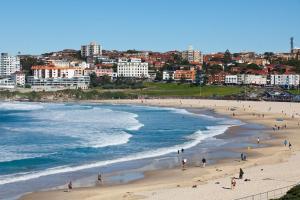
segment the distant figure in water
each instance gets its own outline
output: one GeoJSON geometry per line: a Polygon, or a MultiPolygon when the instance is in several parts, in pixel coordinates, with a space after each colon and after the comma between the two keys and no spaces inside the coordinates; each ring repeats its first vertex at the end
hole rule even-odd
{"type": "Polygon", "coordinates": [[[102,177],[101,173],[99,173],[97,178],[100,183],[102,183],[102,177]]]}
{"type": "Polygon", "coordinates": [[[289,148],[291,151],[292,147],[292,146],[290,142],[289,143],[289,148]]]}
{"type": "Polygon", "coordinates": [[[243,179],[243,177],[244,173],[242,169],[240,167],[239,178],[239,179],[243,179]]]}
{"type": "Polygon", "coordinates": [[[287,140],[284,140],[284,145],[287,146],[287,140]]]}
{"type": "Polygon", "coordinates": [[[180,154],[180,150],[179,151],[178,149],[177,154],[180,154]]]}
{"type": "Polygon", "coordinates": [[[184,149],[182,147],[181,152],[184,153],[184,149]]]}
{"type": "Polygon", "coordinates": [[[187,159],[182,159],[182,170],[184,170],[187,162],[187,159]]]}
{"type": "Polygon", "coordinates": [[[202,167],[205,168],[206,164],[206,159],[204,157],[202,160],[202,167]]]}
{"type": "Polygon", "coordinates": [[[260,138],[258,136],[257,140],[257,144],[261,143],[260,142],[260,138]]]}
{"type": "Polygon", "coordinates": [[[72,191],[72,181],[69,181],[68,186],[68,193],[71,189],[72,191]]]}

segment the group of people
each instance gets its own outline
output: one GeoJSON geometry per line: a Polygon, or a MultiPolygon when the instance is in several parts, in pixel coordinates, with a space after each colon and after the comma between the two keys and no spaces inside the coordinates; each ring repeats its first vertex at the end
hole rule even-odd
{"type": "Polygon", "coordinates": [[[246,158],[246,154],[242,153],[241,154],[241,161],[246,161],[247,157],[246,158]]]}
{"type": "MultiPolygon", "coordinates": [[[[73,189],[73,185],[72,181],[69,181],[67,184],[67,190],[68,188],[67,192],[69,192],[73,189]]],[[[97,182],[99,183],[103,183],[102,175],[100,172],[97,177],[97,182]]]]}
{"type": "MultiPolygon", "coordinates": [[[[231,189],[233,190],[236,186],[236,180],[235,179],[237,178],[233,177],[231,179],[231,189]]],[[[243,179],[244,173],[245,172],[241,169],[243,168],[240,168],[239,173],[239,179],[243,179]]],[[[245,179],[245,181],[247,180],[249,179],[245,179]]]]}
{"type": "Polygon", "coordinates": [[[292,144],[286,140],[284,140],[284,144],[285,148],[287,145],[291,151],[292,148],[292,144]]]}
{"type": "Polygon", "coordinates": [[[273,128],[272,126],[273,131],[279,130],[278,131],[281,129],[285,128],[286,130],[287,126],[285,123],[285,125],[279,126],[275,124],[273,128]]]}

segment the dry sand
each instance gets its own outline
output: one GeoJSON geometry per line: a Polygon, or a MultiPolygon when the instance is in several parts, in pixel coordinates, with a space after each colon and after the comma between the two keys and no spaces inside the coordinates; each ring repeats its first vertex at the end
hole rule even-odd
{"type": "Polygon", "coordinates": [[[146,172],[144,179],[123,185],[104,187],[76,188],[70,192],[65,192],[61,190],[37,192],[26,195],[20,199],[27,200],[54,199],[60,200],[65,199],[80,200],[127,199],[170,199],[175,200],[186,199],[219,200],[234,199],[275,189],[298,183],[300,179],[300,155],[299,151],[300,143],[300,127],[298,123],[300,122],[300,104],[296,103],[276,102],[259,102],[215,100],[173,99],[154,99],[152,100],[133,100],[97,101],[99,102],[133,104],[139,104],[161,106],[193,108],[208,108],[213,109],[218,113],[228,115],[246,122],[259,123],[267,126],[270,130],[267,134],[273,135],[272,140],[265,141],[261,139],[261,144],[269,144],[268,147],[252,149],[244,149],[243,152],[257,155],[244,162],[237,162],[237,160],[231,159],[225,161],[205,168],[195,167],[191,167],[184,171],[180,169],[160,170],[146,172]],[[238,177],[238,172],[241,167],[245,171],[244,177],[251,181],[237,180],[237,187],[233,190],[229,189],[231,177],[238,177]],[[285,139],[292,142],[292,150],[282,144],[285,139]],[[288,127],[274,132],[272,128],[275,124],[282,127],[286,125],[288,127]],[[283,121],[278,121],[278,119],[283,119],[283,121]]]}

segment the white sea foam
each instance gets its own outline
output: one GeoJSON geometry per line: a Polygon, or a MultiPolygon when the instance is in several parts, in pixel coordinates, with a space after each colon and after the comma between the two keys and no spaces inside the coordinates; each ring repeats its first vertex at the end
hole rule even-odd
{"type": "Polygon", "coordinates": [[[179,149],[183,148],[187,149],[195,146],[205,139],[224,133],[231,125],[221,125],[219,126],[215,126],[207,127],[207,130],[201,131],[197,131],[189,137],[190,141],[180,145],[176,145],[171,147],[165,148],[160,148],[155,150],[144,152],[138,153],[133,155],[111,160],[102,161],[78,166],[64,166],[53,168],[47,169],[43,171],[24,173],[22,173],[11,175],[0,176],[0,185],[11,183],[33,179],[41,177],[55,174],[72,172],[86,169],[104,166],[107,165],[112,164],[129,161],[142,159],[156,157],[175,152],[179,149]]]}
{"type": "Polygon", "coordinates": [[[43,109],[43,106],[40,104],[36,104],[22,103],[8,102],[10,103],[6,102],[2,102],[4,103],[0,103],[0,110],[18,110],[22,111],[37,110],[43,109]]]}

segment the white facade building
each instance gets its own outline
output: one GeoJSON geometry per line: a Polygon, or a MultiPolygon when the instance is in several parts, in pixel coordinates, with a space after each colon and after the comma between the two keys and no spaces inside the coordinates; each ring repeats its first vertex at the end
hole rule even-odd
{"type": "Polygon", "coordinates": [[[246,85],[266,85],[267,83],[267,76],[265,75],[259,75],[249,74],[245,74],[244,77],[244,82],[242,82],[246,85]]]}
{"type": "Polygon", "coordinates": [[[167,81],[171,79],[172,80],[174,80],[174,72],[172,71],[163,71],[163,80],[167,81]]]}
{"type": "Polygon", "coordinates": [[[147,78],[149,77],[148,70],[148,63],[146,62],[142,62],[141,59],[136,58],[126,59],[128,58],[123,59],[125,58],[121,59],[119,59],[118,62],[117,71],[118,77],[137,78],[147,78]]]}
{"type": "Polygon", "coordinates": [[[82,45],[81,48],[81,56],[83,57],[87,57],[97,55],[102,55],[102,49],[101,45],[100,45],[95,42],[92,42],[88,45],[82,45]]]}
{"type": "Polygon", "coordinates": [[[279,75],[271,75],[271,85],[288,86],[297,86],[299,85],[300,75],[296,74],[283,74],[279,75]]]}
{"type": "Polygon", "coordinates": [[[24,86],[25,84],[25,73],[21,72],[15,72],[15,73],[11,75],[13,82],[14,80],[15,85],[20,86],[24,86]]]}
{"type": "Polygon", "coordinates": [[[0,78],[0,89],[13,89],[15,88],[15,84],[13,80],[9,77],[4,77],[6,78],[0,78]]]}
{"type": "Polygon", "coordinates": [[[18,71],[20,71],[20,61],[19,57],[15,56],[10,56],[6,53],[1,53],[0,58],[0,76],[9,76],[14,73],[18,71]]]}
{"type": "Polygon", "coordinates": [[[28,77],[28,82],[32,87],[33,89],[38,90],[54,90],[66,88],[71,89],[78,89],[76,88],[86,89],[89,87],[90,79],[90,77],[84,75],[84,69],[79,67],[65,67],[49,66],[45,65],[47,66],[34,66],[31,68],[33,71],[33,76],[28,77]]]}
{"type": "Polygon", "coordinates": [[[225,84],[238,84],[238,76],[236,75],[226,75],[225,78],[225,84]]]}

